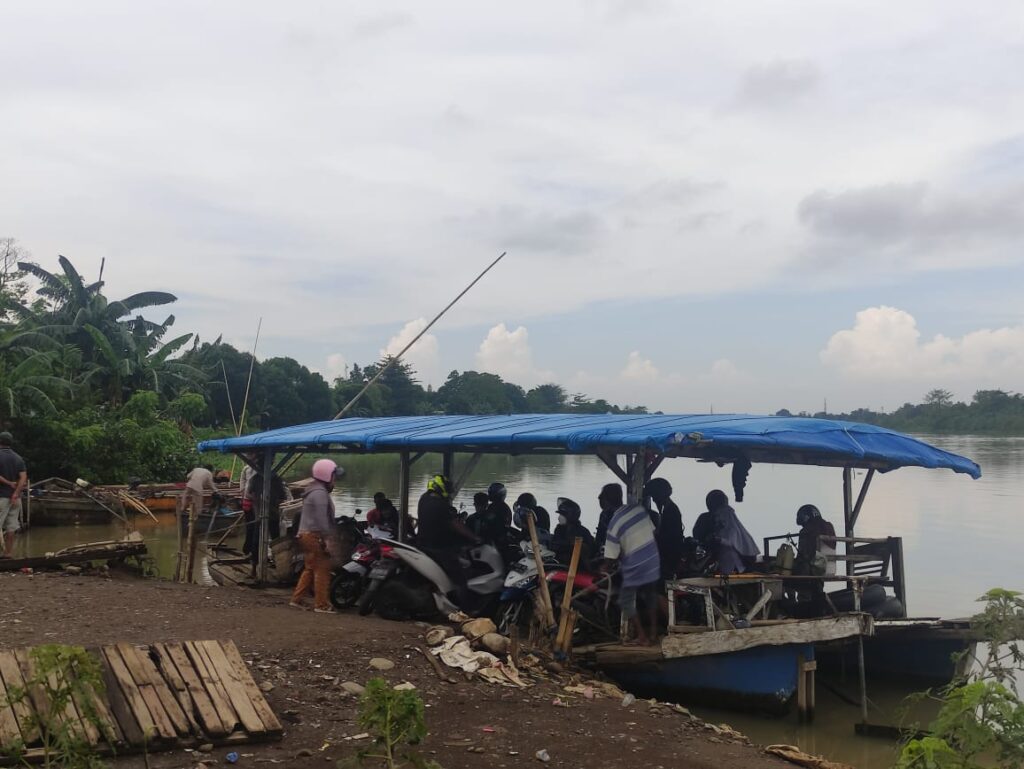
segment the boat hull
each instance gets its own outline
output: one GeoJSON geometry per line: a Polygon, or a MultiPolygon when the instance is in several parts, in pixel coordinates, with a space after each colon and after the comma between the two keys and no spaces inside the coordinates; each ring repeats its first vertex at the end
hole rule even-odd
{"type": "Polygon", "coordinates": [[[728,653],[653,660],[640,663],[602,666],[605,672],[624,688],[640,696],[687,704],[694,704],[734,710],[745,710],[781,715],[789,711],[797,691],[800,662],[814,660],[814,644],[787,644],[776,646],[761,646],[728,653]]]}
{"type": "MultiPolygon", "coordinates": [[[[890,628],[878,627],[875,636],[864,639],[865,674],[870,678],[905,681],[918,688],[946,684],[963,671],[959,658],[976,643],[969,630],[938,628],[890,628]]],[[[857,647],[856,642],[818,648],[819,668],[824,672],[832,673],[857,671],[857,647]]]]}

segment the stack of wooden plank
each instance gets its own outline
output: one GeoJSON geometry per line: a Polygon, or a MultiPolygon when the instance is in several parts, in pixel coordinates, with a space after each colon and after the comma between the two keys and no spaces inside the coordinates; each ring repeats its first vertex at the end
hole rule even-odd
{"type": "MultiPolygon", "coordinates": [[[[156,643],[145,647],[122,643],[91,650],[101,664],[105,686],[104,692],[89,691],[89,699],[99,717],[98,725],[84,716],[87,703],[76,701],[68,705],[63,715],[71,729],[87,739],[99,752],[121,754],[210,743],[220,745],[280,739],[283,728],[250,673],[233,641],[189,641],[182,643],[156,643]]],[[[6,748],[20,741],[25,745],[27,760],[42,760],[43,753],[32,713],[47,713],[46,693],[40,687],[32,687],[25,699],[0,708],[0,739],[6,748]]],[[[0,650],[0,702],[6,702],[8,689],[21,688],[35,676],[29,649],[0,650]]]]}

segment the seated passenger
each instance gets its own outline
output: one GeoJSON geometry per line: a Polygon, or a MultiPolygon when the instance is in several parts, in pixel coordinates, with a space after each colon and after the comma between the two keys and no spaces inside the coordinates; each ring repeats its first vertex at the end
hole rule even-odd
{"type": "Polygon", "coordinates": [[[558,524],[553,533],[551,545],[559,562],[565,564],[569,564],[574,546],[574,541],[578,536],[582,541],[579,564],[581,568],[585,568],[596,554],[594,537],[588,529],[580,523],[581,511],[579,505],[569,498],[559,498],[557,504],[558,524]]]}
{"type": "Polygon", "coordinates": [[[720,490],[713,490],[706,497],[712,532],[710,536],[710,546],[716,557],[719,574],[743,573],[752,565],[760,551],[755,541],[739,520],[734,509],[730,505],[728,496],[720,490]]]}
{"type": "Polygon", "coordinates": [[[818,508],[811,504],[805,504],[798,509],[796,517],[797,525],[801,527],[798,542],[798,549],[793,573],[805,575],[835,575],[835,561],[828,558],[836,552],[836,533],[833,525],[822,517],[818,508]]]}
{"type": "Polygon", "coordinates": [[[531,493],[523,493],[517,499],[513,507],[513,528],[510,533],[516,536],[521,540],[529,540],[529,533],[526,518],[527,513],[532,512],[534,516],[538,536],[542,541],[550,535],[550,517],[546,509],[538,505],[535,496],[531,493]]]}

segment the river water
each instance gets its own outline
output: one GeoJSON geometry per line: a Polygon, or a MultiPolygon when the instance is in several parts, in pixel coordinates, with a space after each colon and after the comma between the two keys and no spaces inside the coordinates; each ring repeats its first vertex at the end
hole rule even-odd
{"type": "MultiPolygon", "coordinates": [[[[979,610],[976,599],[992,586],[1024,590],[1017,547],[1024,539],[1024,439],[965,436],[923,436],[929,442],[976,460],[982,467],[983,477],[978,481],[950,472],[910,468],[875,476],[858,523],[858,536],[903,536],[907,578],[908,610],[912,616],[966,617],[979,610]]],[[[745,501],[734,506],[755,539],[795,531],[795,510],[803,503],[813,503],[841,530],[842,514],[842,477],[839,469],[778,465],[754,465],[748,478],[745,501]]],[[[510,498],[530,490],[553,513],[556,496],[569,496],[582,505],[585,523],[593,529],[598,516],[597,495],[602,485],[615,479],[603,464],[594,457],[519,457],[487,456],[478,464],[459,499],[470,509],[472,493],[499,479],[508,486],[510,498]]],[[[893,743],[852,736],[858,711],[819,687],[817,719],[813,726],[799,726],[795,719],[766,719],[723,712],[700,711],[702,716],[730,724],[762,743],[786,742],[865,769],[891,766],[894,750],[893,743]]],[[[335,494],[340,513],[372,507],[371,495],[379,489],[397,499],[397,458],[354,456],[339,459],[347,470],[335,494]]],[[[682,459],[665,461],[658,474],[670,480],[688,530],[701,510],[706,492],[719,487],[732,496],[729,469],[682,459]]],[[[121,525],[36,528],[26,533],[19,544],[23,552],[37,554],[68,545],[118,537],[121,525]]],[[[136,521],[163,576],[172,573],[176,547],[172,516],[160,522],[136,521]]],[[[872,713],[872,721],[891,722],[899,697],[877,687],[868,693],[883,712],[872,713]]],[[[430,475],[439,471],[440,459],[427,455],[413,466],[412,488],[417,495],[430,475]]],[[[864,474],[857,472],[858,488],[864,474]]]]}

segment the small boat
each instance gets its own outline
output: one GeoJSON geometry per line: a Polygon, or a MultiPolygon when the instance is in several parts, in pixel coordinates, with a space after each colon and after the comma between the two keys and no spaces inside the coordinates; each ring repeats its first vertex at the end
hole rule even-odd
{"type": "Polygon", "coordinates": [[[49,478],[30,485],[28,493],[26,522],[36,526],[56,526],[107,523],[113,519],[125,517],[124,505],[118,497],[101,490],[92,490],[59,478],[49,478]]]}

